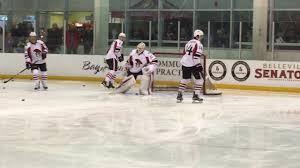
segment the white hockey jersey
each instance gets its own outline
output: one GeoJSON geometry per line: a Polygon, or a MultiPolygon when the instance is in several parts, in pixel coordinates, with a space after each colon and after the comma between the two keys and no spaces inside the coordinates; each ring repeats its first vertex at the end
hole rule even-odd
{"type": "Polygon", "coordinates": [[[35,43],[28,42],[25,47],[24,51],[25,57],[25,61],[28,62],[37,64],[41,64],[46,63],[46,62],[45,58],[43,61],[42,57],[42,53],[48,54],[48,49],[44,42],[40,40],[36,40],[38,41],[35,43]]]}
{"type": "Polygon", "coordinates": [[[148,65],[153,64],[158,65],[158,61],[154,55],[148,51],[146,50],[140,54],[138,54],[136,49],[134,49],[130,54],[129,58],[126,64],[126,67],[130,69],[128,70],[133,73],[138,73],[142,71],[142,69],[148,65]]]}
{"type": "Polygon", "coordinates": [[[107,52],[105,59],[107,60],[108,59],[117,59],[117,61],[119,56],[120,58],[121,54],[121,50],[123,45],[123,41],[121,40],[118,39],[114,40],[112,44],[111,45],[111,46],[107,52]]]}
{"type": "Polygon", "coordinates": [[[200,58],[203,53],[203,47],[202,43],[199,40],[193,39],[189,41],[185,46],[184,54],[181,60],[181,64],[186,67],[192,67],[198,64],[201,64],[201,62],[200,58]]]}

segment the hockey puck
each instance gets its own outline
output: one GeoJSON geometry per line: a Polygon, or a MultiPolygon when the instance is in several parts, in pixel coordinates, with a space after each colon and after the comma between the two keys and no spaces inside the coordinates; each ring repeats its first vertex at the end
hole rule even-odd
{"type": "Polygon", "coordinates": [[[25,101],[25,99],[20,100],[23,101],[25,101]]]}
{"type": "Polygon", "coordinates": [[[82,85],[84,87],[87,85],[82,85]]]}
{"type": "Polygon", "coordinates": [[[2,89],[6,89],[4,86],[2,89]]]}

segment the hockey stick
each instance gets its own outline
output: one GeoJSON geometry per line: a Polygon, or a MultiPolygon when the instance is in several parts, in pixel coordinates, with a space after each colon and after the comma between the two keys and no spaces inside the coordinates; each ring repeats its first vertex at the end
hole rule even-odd
{"type": "Polygon", "coordinates": [[[222,95],[222,92],[221,92],[217,90],[209,79],[208,75],[207,74],[206,68],[207,64],[206,62],[207,56],[203,54],[204,58],[203,69],[200,73],[200,74],[202,77],[204,81],[203,88],[203,94],[206,95],[222,95]],[[212,88],[211,92],[208,92],[209,87],[210,88],[212,88]]]}
{"type": "MultiPolygon", "coordinates": [[[[25,67],[27,68],[25,68],[13,76],[7,80],[6,80],[2,83],[7,83],[11,81],[17,77],[18,76],[25,71],[29,69],[30,68],[25,67]]],[[[32,63],[34,64],[38,62],[37,60],[36,62],[32,63]]]]}

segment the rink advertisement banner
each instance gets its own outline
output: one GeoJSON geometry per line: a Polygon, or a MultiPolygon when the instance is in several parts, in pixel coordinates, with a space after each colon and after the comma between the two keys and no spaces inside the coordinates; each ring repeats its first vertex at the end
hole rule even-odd
{"type": "MultiPolygon", "coordinates": [[[[286,87],[300,87],[299,83],[300,81],[300,63],[294,62],[282,62],[260,61],[225,60],[208,60],[206,69],[208,77],[210,77],[212,82],[222,84],[246,85],[257,86],[286,87]]],[[[96,78],[104,77],[108,70],[107,66],[104,61],[104,56],[94,55],[51,55],[49,54],[47,59],[48,71],[49,76],[74,77],[92,77],[96,78]]],[[[159,62],[159,66],[155,73],[155,79],[161,81],[172,81],[177,82],[181,79],[182,71],[181,72],[180,58],[175,58],[165,57],[167,58],[158,57],[159,62]]],[[[0,54],[0,75],[12,75],[23,69],[25,67],[25,63],[23,54],[0,54]]],[[[123,70],[123,66],[125,62],[122,62],[119,67],[119,78],[120,74],[123,70]]],[[[30,75],[31,71],[26,71],[23,75],[30,75]]]]}
{"type": "Polygon", "coordinates": [[[230,60],[209,60],[209,65],[207,68],[208,73],[210,77],[214,82],[224,84],[237,84],[246,85],[263,86],[286,87],[300,87],[299,83],[300,81],[300,63],[294,62],[286,62],[264,61],[252,61],[230,60]]]}

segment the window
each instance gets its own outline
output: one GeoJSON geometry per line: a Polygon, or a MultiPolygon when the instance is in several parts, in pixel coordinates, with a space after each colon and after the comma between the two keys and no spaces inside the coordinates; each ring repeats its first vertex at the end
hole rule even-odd
{"type": "Polygon", "coordinates": [[[233,23],[234,27],[233,36],[233,45],[231,45],[235,48],[238,48],[239,46],[240,25],[240,21],[242,24],[242,48],[252,48],[252,44],[253,18],[253,12],[249,11],[241,11],[239,12],[234,12],[233,17],[234,18],[233,23]]]}
{"type": "Polygon", "coordinates": [[[158,9],[158,0],[129,0],[129,9],[158,9]]]}
{"type": "Polygon", "coordinates": [[[300,49],[300,35],[299,31],[300,27],[300,11],[278,11],[274,12],[275,32],[275,45],[277,49],[281,49],[298,50],[300,49]]]}
{"type": "Polygon", "coordinates": [[[194,9],[194,0],[161,0],[162,2],[162,8],[165,9],[194,9]]]}
{"type": "Polygon", "coordinates": [[[127,1],[123,0],[109,0],[109,10],[112,11],[125,11],[125,2],[127,1]]]}
{"type": "Polygon", "coordinates": [[[200,9],[230,9],[231,7],[231,0],[198,0],[196,1],[197,3],[197,8],[200,9]]]}
{"type": "Polygon", "coordinates": [[[178,25],[180,21],[180,41],[187,41],[191,39],[193,30],[193,13],[191,12],[162,12],[161,18],[163,27],[162,32],[163,45],[173,46],[177,46],[178,40],[178,25]]]}
{"type": "Polygon", "coordinates": [[[128,27],[129,39],[130,45],[134,45],[142,41],[147,42],[148,42],[149,38],[149,25],[150,21],[152,22],[151,38],[152,40],[156,40],[158,39],[157,35],[158,29],[157,30],[158,24],[157,19],[158,15],[157,12],[152,12],[146,11],[148,12],[128,12],[128,27]]]}
{"type": "Polygon", "coordinates": [[[208,23],[210,20],[210,46],[212,47],[223,48],[227,48],[229,47],[230,35],[230,12],[214,12],[208,11],[210,12],[197,12],[197,26],[196,28],[203,30],[206,35],[206,37],[204,40],[204,45],[207,46],[208,37],[207,35],[209,31],[208,30],[208,23]]]}
{"type": "Polygon", "coordinates": [[[300,7],[300,1],[298,0],[274,0],[274,7],[277,9],[299,9],[300,7]]]}
{"type": "Polygon", "coordinates": [[[253,9],[253,0],[234,0],[233,3],[233,8],[236,9],[253,9]]]}

